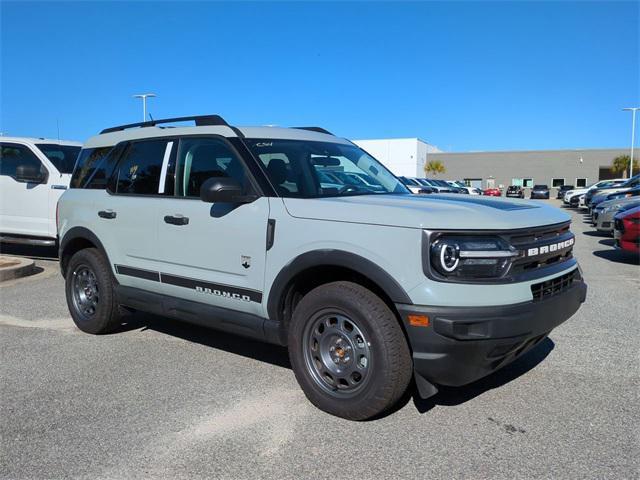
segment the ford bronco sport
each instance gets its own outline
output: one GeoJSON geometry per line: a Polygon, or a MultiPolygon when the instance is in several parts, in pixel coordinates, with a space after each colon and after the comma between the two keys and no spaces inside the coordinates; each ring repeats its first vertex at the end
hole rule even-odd
{"type": "Polygon", "coordinates": [[[394,405],[414,378],[419,394],[425,398],[437,393],[439,385],[456,386],[467,384],[504,366],[546,338],[550,331],[573,315],[585,299],[586,287],[572,252],[574,241],[568,216],[559,209],[525,201],[452,195],[413,195],[393,174],[359,147],[320,128],[234,127],[217,115],[152,121],[107,129],[85,143],[68,190],[59,202],[60,260],[70,314],[79,329],[95,335],[117,330],[123,314],[138,310],[189,321],[288,347],[292,369],[307,398],[320,409],[345,418],[362,420],[379,415],[394,405]],[[343,183],[332,172],[351,172],[367,181],[360,183],[343,183]],[[195,126],[162,127],[183,120],[195,121],[195,126]]]}

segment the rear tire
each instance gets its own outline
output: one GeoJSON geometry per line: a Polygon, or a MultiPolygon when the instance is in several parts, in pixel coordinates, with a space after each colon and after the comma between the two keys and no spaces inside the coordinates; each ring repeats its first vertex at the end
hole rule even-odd
{"type": "Polygon", "coordinates": [[[122,315],[115,297],[115,282],[107,261],[101,253],[95,248],[88,248],[79,251],[73,255],[68,264],[65,282],[65,290],[68,307],[74,322],[79,329],[89,334],[102,334],[111,332],[121,324],[122,315]]]}
{"type": "Polygon", "coordinates": [[[308,399],[318,408],[328,413],[351,420],[365,420],[378,415],[393,407],[405,392],[412,377],[412,361],[408,345],[396,316],[380,298],[370,291],[355,283],[341,281],[319,286],[304,296],[294,311],[288,335],[289,356],[297,380],[308,399]]]}

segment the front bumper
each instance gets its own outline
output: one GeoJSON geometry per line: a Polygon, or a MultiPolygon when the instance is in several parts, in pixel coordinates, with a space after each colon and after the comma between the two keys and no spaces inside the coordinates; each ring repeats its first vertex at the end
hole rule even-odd
{"type": "Polygon", "coordinates": [[[396,306],[404,322],[413,353],[414,369],[418,380],[438,385],[457,386],[465,385],[485,376],[509,363],[544,339],[556,327],[571,317],[585,300],[587,286],[578,274],[567,289],[543,300],[525,302],[511,305],[486,307],[432,307],[398,304],[396,306]],[[408,315],[428,315],[429,327],[410,326],[408,315]]]}

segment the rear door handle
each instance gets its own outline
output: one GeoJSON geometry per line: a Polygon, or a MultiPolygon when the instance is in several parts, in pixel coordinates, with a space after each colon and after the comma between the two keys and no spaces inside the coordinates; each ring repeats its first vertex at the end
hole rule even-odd
{"type": "Polygon", "coordinates": [[[188,225],[189,221],[189,218],[178,214],[174,216],[167,215],[164,218],[165,223],[179,226],[188,225]]]}
{"type": "Polygon", "coordinates": [[[111,210],[103,210],[98,212],[98,216],[102,218],[108,219],[112,219],[116,218],[117,213],[115,211],[111,210]]]}

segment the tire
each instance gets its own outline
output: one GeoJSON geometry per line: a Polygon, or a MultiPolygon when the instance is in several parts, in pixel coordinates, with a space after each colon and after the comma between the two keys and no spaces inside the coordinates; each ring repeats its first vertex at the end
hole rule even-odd
{"type": "Polygon", "coordinates": [[[365,420],[379,415],[394,406],[406,391],[412,376],[412,360],[409,348],[401,327],[395,315],[381,299],[369,290],[355,283],[339,281],[317,287],[302,298],[294,311],[288,334],[289,356],[297,381],[311,403],[325,412],[350,420],[365,420]]]}
{"type": "Polygon", "coordinates": [[[88,248],[79,251],[73,255],[69,262],[65,282],[65,290],[68,307],[74,322],[78,328],[84,332],[92,334],[103,334],[111,332],[121,324],[122,315],[115,298],[114,286],[115,282],[107,261],[101,253],[95,248],[88,248]]]}

